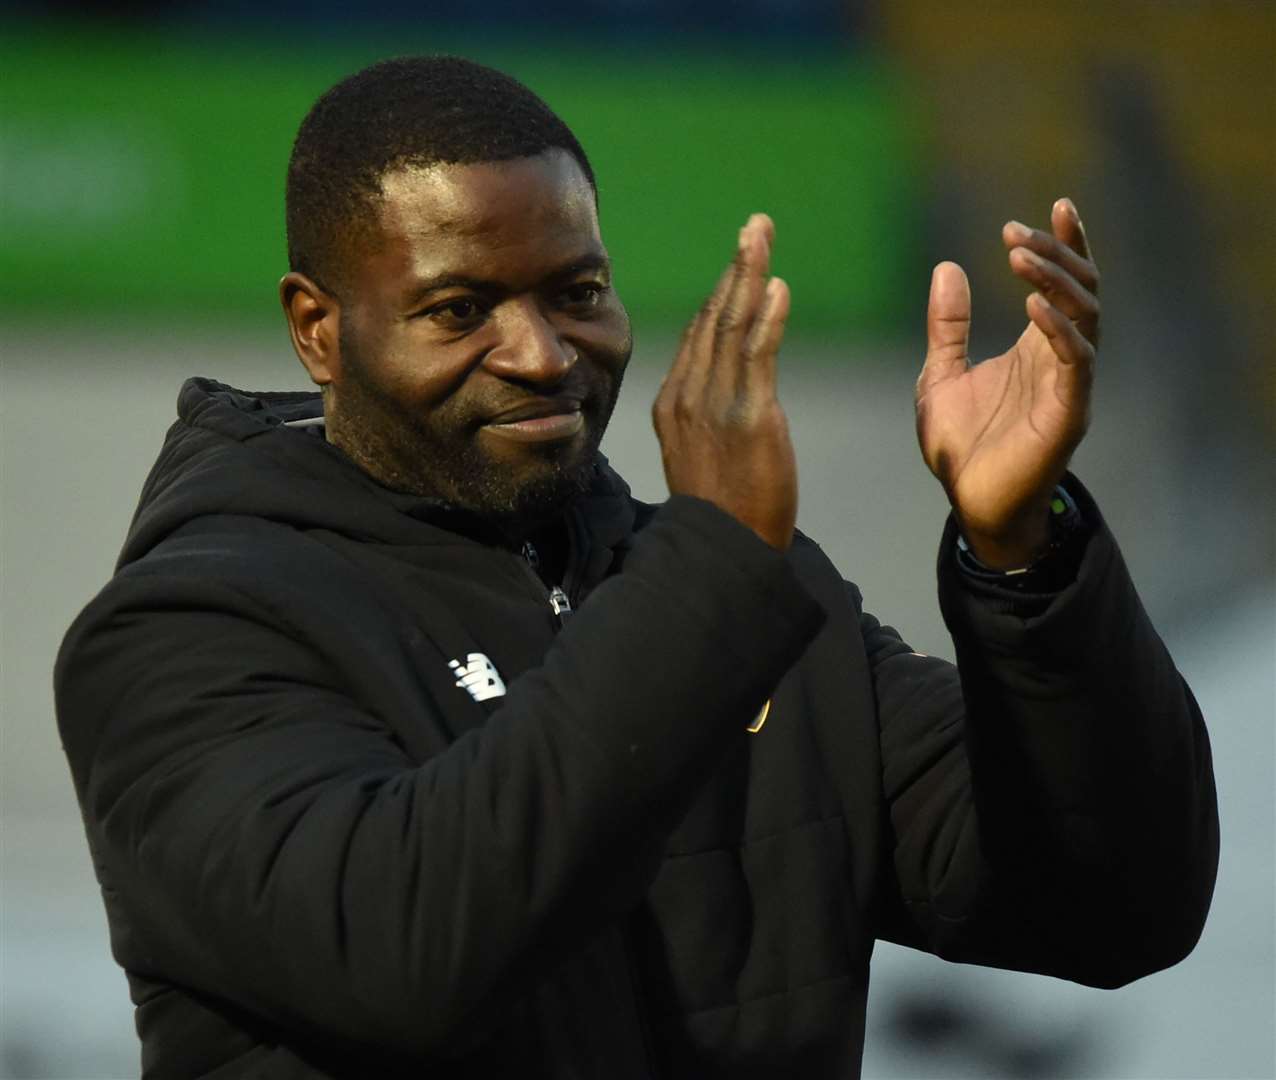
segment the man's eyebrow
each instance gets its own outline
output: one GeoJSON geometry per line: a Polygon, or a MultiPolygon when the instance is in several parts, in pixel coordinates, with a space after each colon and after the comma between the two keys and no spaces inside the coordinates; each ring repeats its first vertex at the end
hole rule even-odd
{"type": "Polygon", "coordinates": [[[548,276],[551,278],[564,277],[584,271],[594,270],[611,271],[611,261],[607,256],[601,253],[590,253],[572,260],[559,271],[548,276]]]}
{"type": "MultiPolygon", "coordinates": [[[[501,294],[509,291],[508,283],[445,272],[421,279],[413,283],[405,302],[409,306],[418,303],[430,293],[450,288],[459,288],[485,294],[501,294]]],[[[545,276],[544,281],[551,282],[565,279],[585,271],[597,271],[610,272],[611,264],[609,257],[600,253],[588,253],[571,259],[545,276]]]]}
{"type": "Polygon", "coordinates": [[[445,272],[428,278],[420,279],[412,284],[411,289],[406,298],[406,304],[411,305],[416,304],[430,293],[451,288],[460,288],[482,293],[495,293],[503,291],[507,287],[498,282],[445,272]]]}

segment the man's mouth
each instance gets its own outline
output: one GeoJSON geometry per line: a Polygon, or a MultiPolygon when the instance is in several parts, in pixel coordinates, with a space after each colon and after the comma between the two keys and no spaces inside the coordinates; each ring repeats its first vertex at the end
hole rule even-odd
{"type": "Polygon", "coordinates": [[[497,414],[484,424],[484,429],[496,436],[520,442],[546,442],[570,439],[583,429],[584,419],[581,409],[581,401],[577,398],[543,398],[527,402],[497,414]]]}

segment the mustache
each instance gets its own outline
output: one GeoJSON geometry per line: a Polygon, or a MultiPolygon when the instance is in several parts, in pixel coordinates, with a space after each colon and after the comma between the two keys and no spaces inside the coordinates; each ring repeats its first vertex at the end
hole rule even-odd
{"type": "Polygon", "coordinates": [[[555,395],[551,397],[535,398],[503,410],[488,418],[488,423],[507,423],[563,415],[571,415],[581,412],[583,398],[564,395],[555,395]]]}
{"type": "Polygon", "coordinates": [[[572,374],[555,386],[542,389],[528,387],[524,393],[503,393],[476,405],[474,412],[478,424],[509,422],[592,410],[611,396],[613,389],[611,381],[572,374]]]}

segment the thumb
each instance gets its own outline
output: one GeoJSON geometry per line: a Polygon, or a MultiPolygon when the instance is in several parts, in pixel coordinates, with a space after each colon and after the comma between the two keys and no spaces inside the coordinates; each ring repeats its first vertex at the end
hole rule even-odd
{"type": "Polygon", "coordinates": [[[952,262],[942,262],[935,267],[932,275],[927,314],[928,349],[924,366],[917,385],[917,394],[920,398],[934,384],[963,373],[967,370],[971,309],[971,297],[968,279],[960,266],[952,262]]]}

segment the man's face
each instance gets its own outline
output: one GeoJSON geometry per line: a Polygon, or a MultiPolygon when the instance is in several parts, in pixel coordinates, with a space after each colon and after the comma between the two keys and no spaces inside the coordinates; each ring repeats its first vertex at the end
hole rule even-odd
{"type": "Polygon", "coordinates": [[[632,348],[628,317],[611,286],[610,266],[599,233],[594,192],[573,157],[558,150],[505,162],[398,169],[384,176],[378,227],[347,270],[340,312],[340,360],[333,373],[326,409],[329,438],[387,487],[442,499],[488,517],[533,521],[552,515],[584,489],[632,348]]]}

